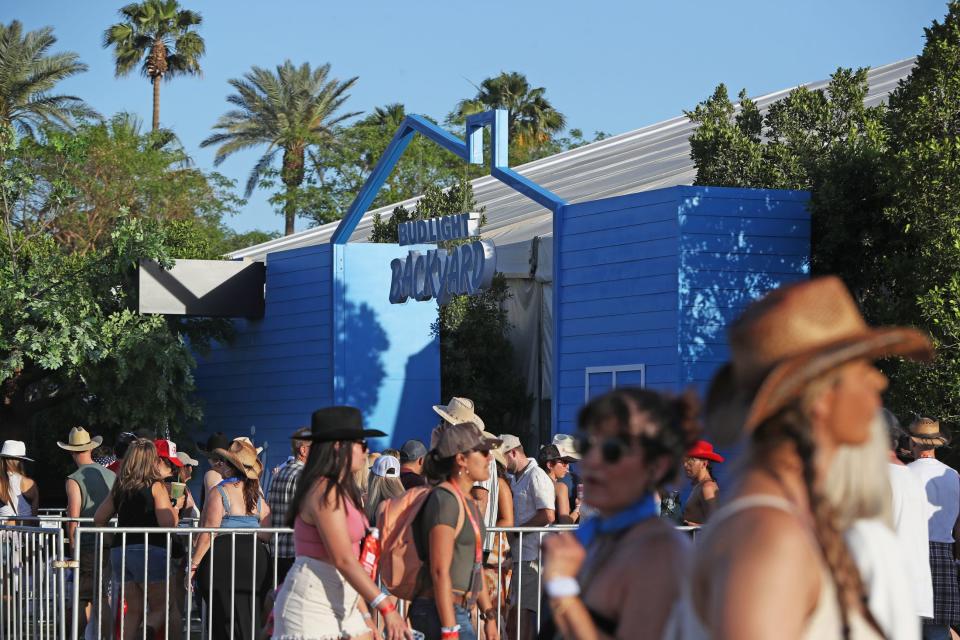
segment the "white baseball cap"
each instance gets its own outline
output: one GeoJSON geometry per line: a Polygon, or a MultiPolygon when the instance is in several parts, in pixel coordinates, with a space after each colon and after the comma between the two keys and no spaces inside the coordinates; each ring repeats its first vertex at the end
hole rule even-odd
{"type": "Polygon", "coordinates": [[[374,463],[371,470],[376,475],[380,477],[399,477],[400,473],[400,462],[395,456],[385,455],[377,458],[374,463]]]}

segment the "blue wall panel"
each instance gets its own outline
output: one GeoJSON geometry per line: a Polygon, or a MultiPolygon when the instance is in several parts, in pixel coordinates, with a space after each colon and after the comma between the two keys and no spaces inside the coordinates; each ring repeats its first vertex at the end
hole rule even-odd
{"type": "Polygon", "coordinates": [[[678,218],[680,225],[680,266],[678,271],[680,320],[678,327],[678,346],[681,363],[679,386],[692,386],[704,392],[715,371],[728,357],[726,327],[750,302],[773,288],[809,277],[810,221],[806,206],[809,194],[801,192],[705,187],[684,187],[679,189],[678,218]]]}
{"type": "Polygon", "coordinates": [[[269,467],[279,464],[289,454],[289,434],[298,427],[308,425],[312,410],[332,403],[332,325],[330,316],[332,288],[332,247],[328,244],[270,254],[267,259],[265,315],[259,320],[235,320],[236,337],[232,344],[217,344],[208,355],[199,355],[195,377],[199,396],[204,408],[204,432],[198,440],[215,431],[222,431],[231,436],[250,435],[253,426],[257,445],[267,443],[266,462],[269,467]]]}
{"type": "MultiPolygon", "coordinates": [[[[728,358],[725,327],[749,302],[770,289],[808,276],[810,221],[806,210],[807,194],[798,192],[701,187],[672,188],[565,206],[555,220],[555,330],[554,431],[569,432],[575,429],[576,414],[585,399],[586,369],[642,364],[647,387],[674,392],[691,385],[702,391],[718,366],[728,358]]],[[[591,397],[612,385],[613,373],[590,375],[591,397]]],[[[618,386],[629,379],[619,373],[618,386]]]]}
{"type": "MultiPolygon", "coordinates": [[[[676,347],[677,306],[678,230],[676,197],[662,192],[649,192],[566,206],[557,214],[562,217],[555,225],[555,339],[554,430],[571,433],[575,427],[576,415],[585,398],[586,368],[644,364],[647,381],[674,377],[679,365],[676,347]]],[[[591,397],[610,388],[613,374],[597,373],[590,377],[591,397]]]]}
{"type": "Polygon", "coordinates": [[[236,336],[230,344],[218,344],[207,354],[198,356],[196,382],[205,417],[201,439],[218,430],[231,436],[250,435],[253,426],[257,445],[267,443],[266,462],[271,468],[288,456],[290,435],[297,427],[309,425],[310,414],[319,407],[348,403],[363,409],[369,424],[391,435],[374,445],[399,445],[409,437],[423,437],[437,420],[430,407],[439,402],[439,343],[430,331],[437,316],[436,302],[409,302],[404,305],[389,305],[390,260],[404,255],[411,248],[372,244],[336,245],[327,244],[270,254],[267,259],[265,315],[260,321],[235,320],[236,336]]]}
{"type": "MultiPolygon", "coordinates": [[[[400,247],[388,244],[357,243],[334,246],[334,296],[336,312],[334,393],[337,403],[354,405],[362,409],[370,425],[386,432],[389,436],[378,443],[382,448],[391,445],[398,448],[408,438],[424,439],[438,421],[431,407],[440,401],[440,367],[439,342],[430,329],[437,319],[438,307],[435,301],[421,302],[411,300],[403,304],[390,304],[391,259],[404,257],[417,246],[400,247]]],[[[424,246],[421,251],[433,248],[424,246]]]]}

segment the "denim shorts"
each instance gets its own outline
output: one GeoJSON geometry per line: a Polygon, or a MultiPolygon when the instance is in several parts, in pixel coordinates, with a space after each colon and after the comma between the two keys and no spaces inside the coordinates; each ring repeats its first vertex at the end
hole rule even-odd
{"type": "Polygon", "coordinates": [[[124,548],[116,547],[111,550],[111,562],[112,576],[115,583],[126,582],[134,582],[142,584],[164,582],[167,578],[167,554],[164,548],[151,545],[133,544],[124,548]],[[145,574],[145,555],[146,557],[146,577],[145,574]]]}
{"type": "MultiPolygon", "coordinates": [[[[430,598],[417,598],[411,604],[409,610],[409,618],[412,628],[424,634],[426,640],[441,640],[441,623],[434,599],[430,598]]],[[[470,613],[467,609],[460,605],[454,605],[456,623],[460,625],[459,640],[476,640],[476,635],[473,628],[470,613]]]]}

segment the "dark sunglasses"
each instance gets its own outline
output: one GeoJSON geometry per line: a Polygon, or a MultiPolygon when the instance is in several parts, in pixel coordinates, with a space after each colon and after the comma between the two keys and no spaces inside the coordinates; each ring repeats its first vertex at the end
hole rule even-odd
{"type": "Polygon", "coordinates": [[[474,452],[478,453],[484,457],[488,459],[491,455],[491,450],[486,448],[477,448],[472,450],[474,452]]]}
{"type": "Polygon", "coordinates": [[[361,448],[364,453],[368,452],[369,447],[367,442],[368,441],[360,439],[362,440],[353,441],[356,443],[361,445],[361,448]]]}
{"type": "Polygon", "coordinates": [[[609,464],[614,464],[620,461],[625,454],[632,448],[633,443],[623,437],[615,437],[601,438],[587,434],[581,433],[574,436],[574,444],[576,449],[584,458],[593,447],[599,446],[603,461],[609,464]]]}

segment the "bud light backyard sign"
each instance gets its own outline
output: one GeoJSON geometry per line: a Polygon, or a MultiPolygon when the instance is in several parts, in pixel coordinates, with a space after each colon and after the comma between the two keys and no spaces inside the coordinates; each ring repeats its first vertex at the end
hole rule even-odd
{"type": "MultiPolygon", "coordinates": [[[[390,264],[392,273],[389,301],[394,304],[404,303],[410,298],[420,301],[428,301],[435,298],[441,303],[447,302],[451,296],[461,294],[472,295],[490,286],[496,267],[495,245],[490,241],[476,240],[460,245],[449,251],[442,249],[432,249],[423,253],[411,250],[405,259],[393,259],[390,264]]],[[[474,237],[478,234],[479,218],[478,213],[464,213],[425,220],[419,220],[400,223],[398,227],[398,237],[400,245],[446,242],[474,237]]]]}

